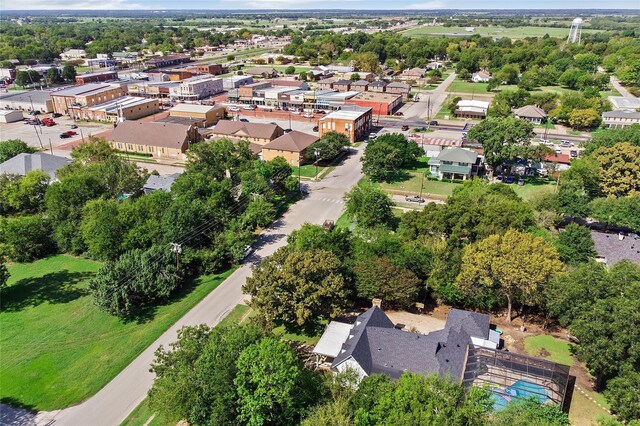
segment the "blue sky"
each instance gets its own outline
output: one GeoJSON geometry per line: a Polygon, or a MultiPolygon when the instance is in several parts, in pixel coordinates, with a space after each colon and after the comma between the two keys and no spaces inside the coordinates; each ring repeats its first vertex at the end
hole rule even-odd
{"type": "Polygon", "coordinates": [[[319,4],[318,0],[184,0],[180,1],[170,0],[24,0],[20,1],[0,0],[0,8],[9,9],[32,10],[42,9],[57,10],[84,9],[193,9],[215,10],[226,9],[316,9],[320,7],[326,9],[365,9],[369,10],[384,9],[474,9],[478,8],[489,9],[520,9],[525,8],[548,9],[595,9],[599,8],[614,9],[640,9],[640,0],[539,0],[535,2],[520,0],[399,0],[394,1],[384,0],[322,0],[319,4]]]}

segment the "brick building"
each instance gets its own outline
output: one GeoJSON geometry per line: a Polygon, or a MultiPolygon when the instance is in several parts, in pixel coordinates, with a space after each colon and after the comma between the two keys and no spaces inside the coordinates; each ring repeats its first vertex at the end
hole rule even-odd
{"type": "Polygon", "coordinates": [[[51,96],[54,112],[62,114],[67,114],[70,108],[75,108],[90,107],[99,104],[107,102],[123,96],[124,92],[121,86],[105,84],[92,83],[84,85],[72,87],[52,92],[51,96]]]}
{"type": "Polygon", "coordinates": [[[174,66],[192,61],[189,55],[169,55],[150,59],[144,62],[145,67],[150,68],[154,68],[174,66]]]}
{"type": "Polygon", "coordinates": [[[128,96],[124,96],[106,102],[88,107],[83,107],[79,108],[73,107],[69,108],[70,115],[76,119],[85,120],[107,121],[115,123],[121,118],[125,120],[134,120],[148,116],[159,112],[159,101],[156,99],[128,96]]]}
{"type": "Polygon", "coordinates": [[[116,71],[102,71],[100,72],[88,73],[77,75],[75,79],[76,84],[81,84],[96,83],[113,80],[117,80],[118,76],[116,71]]]}
{"type": "Polygon", "coordinates": [[[361,108],[356,106],[355,108],[335,111],[319,119],[318,131],[321,138],[323,134],[333,131],[344,134],[348,137],[351,143],[353,143],[364,138],[370,131],[372,119],[372,108],[361,108]]]}
{"type": "Polygon", "coordinates": [[[402,96],[398,94],[371,92],[360,92],[358,95],[346,100],[346,103],[354,104],[363,107],[370,107],[372,110],[372,114],[377,115],[392,115],[402,104],[402,96]]]}
{"type": "Polygon", "coordinates": [[[109,142],[111,146],[119,151],[152,155],[155,158],[161,158],[179,160],[185,160],[189,144],[201,140],[196,126],[170,123],[144,122],[126,121],[117,125],[109,137],[109,142]]]}

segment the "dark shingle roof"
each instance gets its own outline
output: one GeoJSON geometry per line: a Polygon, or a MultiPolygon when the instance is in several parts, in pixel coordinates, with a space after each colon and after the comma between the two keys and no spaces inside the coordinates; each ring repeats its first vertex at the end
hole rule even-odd
{"type": "Polygon", "coordinates": [[[252,137],[264,139],[274,139],[279,126],[274,124],[256,123],[249,123],[240,121],[224,120],[220,120],[213,129],[212,134],[241,138],[244,137],[252,137]]]}
{"type": "Polygon", "coordinates": [[[291,131],[293,132],[286,133],[266,144],[263,148],[267,149],[280,150],[292,152],[301,152],[320,139],[317,136],[308,134],[298,131],[291,131]]]}
{"type": "Polygon", "coordinates": [[[174,174],[162,176],[156,175],[150,175],[142,188],[152,190],[159,190],[169,192],[172,186],[175,181],[182,173],[174,173],[174,174]]]}
{"type": "Polygon", "coordinates": [[[172,123],[129,121],[128,120],[118,124],[109,137],[109,140],[122,143],[159,147],[182,149],[186,149],[190,127],[189,125],[172,123]]]}
{"type": "Polygon", "coordinates": [[[444,329],[424,335],[395,329],[388,317],[378,307],[374,307],[358,317],[347,340],[332,365],[336,366],[349,358],[353,358],[367,374],[382,373],[394,378],[399,377],[405,371],[416,373],[431,373],[450,376],[455,379],[462,377],[471,336],[486,339],[489,332],[489,315],[453,309],[449,315],[444,329]]]}
{"type": "Polygon", "coordinates": [[[598,255],[605,258],[606,264],[610,266],[622,260],[626,259],[640,265],[640,238],[636,235],[627,235],[621,241],[619,235],[608,233],[593,231],[590,233],[595,244],[595,249],[598,255]]]}

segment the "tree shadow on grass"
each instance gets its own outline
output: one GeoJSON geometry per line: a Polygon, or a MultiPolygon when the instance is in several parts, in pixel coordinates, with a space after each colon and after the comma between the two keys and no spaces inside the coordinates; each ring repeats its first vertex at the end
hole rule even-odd
{"type": "Polygon", "coordinates": [[[0,311],[7,312],[14,312],[19,311],[27,307],[37,306],[46,302],[53,304],[63,303],[67,303],[79,298],[88,294],[88,289],[84,288],[78,288],[77,284],[93,275],[91,272],[70,272],[67,270],[63,270],[46,274],[40,277],[28,278],[22,279],[10,286],[2,289],[2,296],[0,302],[0,311]]]}

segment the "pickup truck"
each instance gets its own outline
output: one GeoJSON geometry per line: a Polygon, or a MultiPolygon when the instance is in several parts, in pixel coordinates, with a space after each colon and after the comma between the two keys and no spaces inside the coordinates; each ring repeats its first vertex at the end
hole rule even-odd
{"type": "Polygon", "coordinates": [[[417,195],[413,195],[411,196],[406,196],[405,199],[407,202],[411,202],[424,203],[425,201],[424,199],[417,195]]]}

